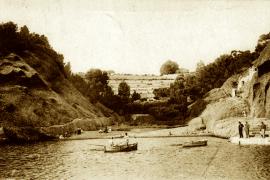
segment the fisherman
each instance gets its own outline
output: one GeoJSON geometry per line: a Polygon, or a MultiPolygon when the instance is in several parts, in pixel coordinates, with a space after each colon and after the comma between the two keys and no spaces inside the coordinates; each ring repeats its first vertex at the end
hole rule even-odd
{"type": "Polygon", "coordinates": [[[239,134],[240,138],[243,138],[243,127],[244,127],[242,123],[239,121],[238,130],[239,128],[239,134]]]}
{"type": "Polygon", "coordinates": [[[79,136],[82,132],[82,129],[81,128],[77,128],[76,134],[77,133],[79,136]]]}
{"type": "Polygon", "coordinates": [[[245,130],[246,138],[249,138],[249,130],[250,126],[247,121],[246,121],[244,129],[245,130]]]}
{"type": "Polygon", "coordinates": [[[262,122],[261,123],[261,129],[260,127],[261,133],[261,135],[264,139],[265,137],[266,125],[262,122]]]}
{"type": "Polygon", "coordinates": [[[125,139],[127,146],[129,142],[129,138],[128,133],[125,133],[124,137],[123,138],[125,139]]]}
{"type": "Polygon", "coordinates": [[[106,125],[105,128],[104,133],[108,133],[108,127],[106,125]]]}
{"type": "Polygon", "coordinates": [[[110,143],[111,146],[114,146],[113,136],[110,143]]]}

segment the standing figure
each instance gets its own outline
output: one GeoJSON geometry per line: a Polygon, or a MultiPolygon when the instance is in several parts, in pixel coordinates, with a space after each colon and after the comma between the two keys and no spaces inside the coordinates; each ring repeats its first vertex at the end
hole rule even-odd
{"type": "Polygon", "coordinates": [[[247,121],[246,121],[244,129],[245,130],[246,138],[249,138],[249,130],[250,126],[247,121]]]}
{"type": "Polygon", "coordinates": [[[108,133],[108,127],[106,125],[105,128],[104,133],[108,133]]]}
{"type": "Polygon", "coordinates": [[[129,142],[129,138],[128,133],[125,133],[124,139],[125,139],[127,146],[129,142]]]}
{"type": "Polygon", "coordinates": [[[111,146],[114,146],[114,143],[113,138],[112,136],[110,143],[111,146]]]}
{"type": "Polygon", "coordinates": [[[239,121],[238,130],[239,128],[239,134],[240,138],[243,138],[243,127],[244,127],[242,123],[239,121]]]}
{"type": "Polygon", "coordinates": [[[260,127],[261,133],[261,135],[264,139],[265,137],[266,125],[262,122],[261,123],[261,129],[260,127]]]}

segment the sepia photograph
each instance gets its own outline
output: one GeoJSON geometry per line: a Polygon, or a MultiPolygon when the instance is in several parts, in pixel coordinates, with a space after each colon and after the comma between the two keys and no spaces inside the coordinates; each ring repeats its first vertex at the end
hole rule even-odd
{"type": "Polygon", "coordinates": [[[0,0],[0,180],[200,180],[270,180],[270,1],[264,0],[0,0]]]}

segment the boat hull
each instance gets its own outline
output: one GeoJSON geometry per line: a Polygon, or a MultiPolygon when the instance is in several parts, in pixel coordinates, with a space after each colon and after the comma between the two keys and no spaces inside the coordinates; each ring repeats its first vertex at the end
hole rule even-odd
{"type": "Polygon", "coordinates": [[[207,140],[202,140],[200,141],[194,141],[188,142],[183,144],[182,147],[196,147],[203,146],[207,146],[207,140]]]}
{"type": "Polygon", "coordinates": [[[133,143],[133,144],[120,145],[116,145],[107,147],[104,147],[104,152],[107,153],[122,152],[126,152],[133,151],[137,150],[138,145],[137,143],[133,143]]]}

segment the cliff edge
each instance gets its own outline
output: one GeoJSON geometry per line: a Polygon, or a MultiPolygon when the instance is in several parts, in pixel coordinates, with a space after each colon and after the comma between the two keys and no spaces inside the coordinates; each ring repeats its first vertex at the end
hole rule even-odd
{"type": "MultiPolygon", "coordinates": [[[[238,121],[247,122],[251,123],[251,129],[257,129],[261,121],[264,121],[270,128],[270,91],[269,87],[270,83],[270,42],[261,53],[258,59],[253,62],[253,66],[244,72],[240,74],[233,75],[225,82],[221,88],[213,89],[204,96],[203,101],[207,105],[199,116],[199,117],[192,119],[189,124],[198,128],[202,127],[206,127],[207,130],[218,136],[227,137],[238,135],[238,121]]],[[[196,108],[195,103],[189,107],[191,111],[193,107],[196,108]]]]}

